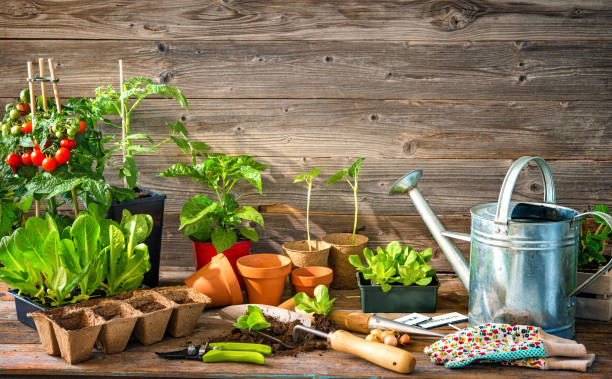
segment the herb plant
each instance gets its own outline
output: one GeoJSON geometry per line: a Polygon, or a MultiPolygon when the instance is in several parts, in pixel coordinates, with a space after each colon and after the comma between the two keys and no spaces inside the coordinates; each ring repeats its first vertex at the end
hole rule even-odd
{"type": "Polygon", "coordinates": [[[389,291],[392,284],[410,285],[415,284],[422,286],[430,284],[436,272],[426,263],[432,258],[432,250],[431,248],[418,252],[409,246],[402,247],[399,242],[393,241],[387,245],[384,251],[381,247],[377,247],[377,255],[367,248],[364,249],[364,256],[368,266],[363,265],[358,255],[349,255],[349,262],[360,272],[366,280],[372,280],[375,284],[380,285],[383,292],[389,291]]]}
{"type": "Polygon", "coordinates": [[[304,181],[306,182],[307,186],[307,196],[306,219],[306,225],[308,245],[309,251],[312,251],[311,240],[310,236],[309,223],[309,212],[311,195],[313,180],[315,178],[318,176],[321,170],[320,168],[315,168],[309,172],[300,174],[294,179],[294,183],[298,183],[304,181]]]}
{"type": "Polygon", "coordinates": [[[313,313],[327,316],[331,310],[333,304],[336,299],[335,298],[330,300],[327,286],[321,284],[316,287],[314,291],[314,299],[309,297],[306,293],[302,292],[297,293],[294,297],[294,301],[297,309],[301,310],[307,313],[313,313]]]}
{"type": "Polygon", "coordinates": [[[237,156],[215,153],[203,154],[204,158],[203,162],[196,164],[196,160],[193,156],[193,165],[178,163],[159,174],[164,177],[191,177],[195,182],[207,184],[216,194],[216,201],[205,195],[197,195],[191,198],[183,205],[180,216],[180,229],[184,229],[184,234],[202,242],[211,241],[218,253],[225,251],[235,244],[237,240],[237,232],[247,239],[257,242],[258,234],[254,228],[242,225],[244,220],[252,221],[264,227],[264,221],[262,216],[255,208],[248,206],[240,206],[230,192],[239,180],[246,180],[262,194],[261,170],[265,170],[267,166],[256,161],[251,156],[243,155],[237,156]]]}
{"type": "Polygon", "coordinates": [[[353,191],[354,197],[354,223],[353,227],[351,243],[354,244],[357,225],[358,213],[358,200],[357,196],[358,192],[358,180],[362,162],[366,159],[364,158],[358,158],[349,168],[345,168],[339,171],[330,177],[327,182],[328,186],[332,184],[337,182],[344,178],[353,191]]]}
{"type": "Polygon", "coordinates": [[[149,215],[131,215],[128,211],[124,211],[121,225],[109,219],[102,219],[84,210],[71,225],[61,229],[49,212],[43,217],[31,217],[10,236],[3,237],[0,243],[0,262],[4,265],[0,269],[0,280],[18,289],[20,293],[31,297],[44,304],[49,303],[54,306],[86,299],[90,297],[98,290],[105,290],[109,294],[135,289],[140,285],[144,274],[149,268],[149,260],[147,246],[140,243],[150,233],[152,221],[149,215]],[[74,296],[74,289],[79,291],[80,295],[74,296]]]}
{"type": "Polygon", "coordinates": [[[247,329],[250,331],[256,331],[264,329],[271,327],[271,324],[267,322],[263,314],[261,309],[257,306],[252,305],[248,305],[248,313],[239,317],[236,323],[233,324],[234,327],[242,329],[247,329]]]}
{"type": "Polygon", "coordinates": [[[107,151],[107,157],[118,151],[122,152],[122,164],[107,163],[119,169],[119,178],[124,180],[126,189],[133,189],[137,184],[140,173],[136,165],[135,156],[144,153],[156,153],[158,148],[171,140],[186,154],[190,153],[194,156],[207,149],[207,145],[201,142],[187,140],[188,133],[182,123],[166,124],[170,128],[171,136],[156,144],[148,134],[132,132],[132,114],[143,100],[152,95],[157,95],[175,100],[188,111],[188,101],[178,88],[161,84],[154,84],[151,79],[135,77],[130,79],[123,83],[123,93],[115,91],[111,85],[96,89],[96,96],[88,106],[88,111],[94,118],[101,119],[108,125],[122,130],[121,138],[117,140],[112,148],[107,151]],[[105,116],[112,114],[123,117],[120,125],[105,116]],[[144,146],[139,141],[147,141],[150,146],[144,146]]]}
{"type": "MultiPolygon", "coordinates": [[[[610,239],[610,235],[612,234],[612,230],[603,219],[597,216],[593,216],[594,220],[597,226],[594,230],[588,228],[586,220],[581,220],[580,240],[579,263],[581,265],[585,265],[594,262],[600,265],[607,262],[602,254],[605,250],[606,246],[606,242],[610,239]]],[[[601,204],[594,207],[593,211],[597,211],[603,213],[610,214],[609,208],[605,205],[601,204]]]]}

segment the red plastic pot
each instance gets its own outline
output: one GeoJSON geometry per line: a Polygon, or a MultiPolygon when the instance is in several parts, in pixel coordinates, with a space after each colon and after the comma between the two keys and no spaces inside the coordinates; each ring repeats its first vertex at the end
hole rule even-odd
{"type": "MultiPolygon", "coordinates": [[[[236,265],[238,258],[249,255],[251,244],[251,240],[236,242],[232,247],[222,253],[228,258],[228,259],[238,279],[241,289],[245,288],[243,279],[241,274],[240,274],[236,265]]],[[[194,249],[194,256],[196,268],[196,271],[210,262],[213,257],[217,255],[217,251],[212,243],[208,242],[203,242],[192,240],[194,249]]]]}

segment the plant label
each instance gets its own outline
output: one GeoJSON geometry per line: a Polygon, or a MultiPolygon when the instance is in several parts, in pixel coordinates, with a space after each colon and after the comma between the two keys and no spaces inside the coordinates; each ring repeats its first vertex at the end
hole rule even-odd
{"type": "Polygon", "coordinates": [[[396,319],[393,321],[399,322],[406,325],[413,326],[425,321],[431,319],[430,317],[423,315],[419,313],[413,313],[406,315],[396,319]]]}
{"type": "Polygon", "coordinates": [[[451,312],[453,313],[444,314],[432,317],[430,320],[423,322],[419,323],[418,326],[427,329],[449,324],[465,321],[469,318],[457,312],[451,312]]]}

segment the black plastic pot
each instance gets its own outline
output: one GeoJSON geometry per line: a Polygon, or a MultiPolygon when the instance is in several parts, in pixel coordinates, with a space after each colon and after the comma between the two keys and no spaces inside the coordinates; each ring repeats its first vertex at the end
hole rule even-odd
{"type": "Polygon", "coordinates": [[[164,206],[166,195],[155,191],[136,187],[135,191],[148,193],[151,196],[136,198],[131,200],[127,200],[119,203],[113,202],[109,210],[109,217],[115,221],[120,222],[122,217],[122,212],[125,208],[133,214],[148,214],[152,216],[153,220],[153,226],[152,231],[145,241],[148,247],[150,257],[151,269],[144,275],[143,284],[152,287],[158,286],[159,280],[159,272],[161,252],[161,246],[164,206]]]}
{"type": "Polygon", "coordinates": [[[42,310],[47,310],[53,308],[36,303],[24,296],[18,294],[18,290],[14,289],[8,291],[9,294],[14,297],[17,316],[19,321],[28,326],[32,328],[36,329],[34,321],[32,318],[27,316],[28,313],[37,311],[42,310]]]}
{"type": "Polygon", "coordinates": [[[357,281],[361,296],[361,305],[363,313],[402,313],[419,312],[430,313],[435,312],[437,301],[437,292],[440,285],[436,275],[430,284],[426,286],[410,285],[412,286],[395,285],[387,292],[383,292],[379,285],[372,285],[369,281],[365,280],[359,271],[357,274],[357,281]]]}

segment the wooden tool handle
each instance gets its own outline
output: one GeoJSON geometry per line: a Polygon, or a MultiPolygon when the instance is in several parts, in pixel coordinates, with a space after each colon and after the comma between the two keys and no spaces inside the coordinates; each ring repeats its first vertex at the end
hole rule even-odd
{"type": "Polygon", "coordinates": [[[369,322],[371,315],[364,313],[351,311],[333,310],[329,313],[328,317],[332,320],[342,329],[353,331],[360,333],[369,334],[369,322]]]}
{"type": "Polygon", "coordinates": [[[333,349],[339,351],[351,354],[390,370],[400,373],[409,373],[413,371],[416,363],[415,358],[409,352],[399,348],[375,342],[371,342],[353,335],[345,330],[339,330],[329,334],[328,339],[333,349]]]}

